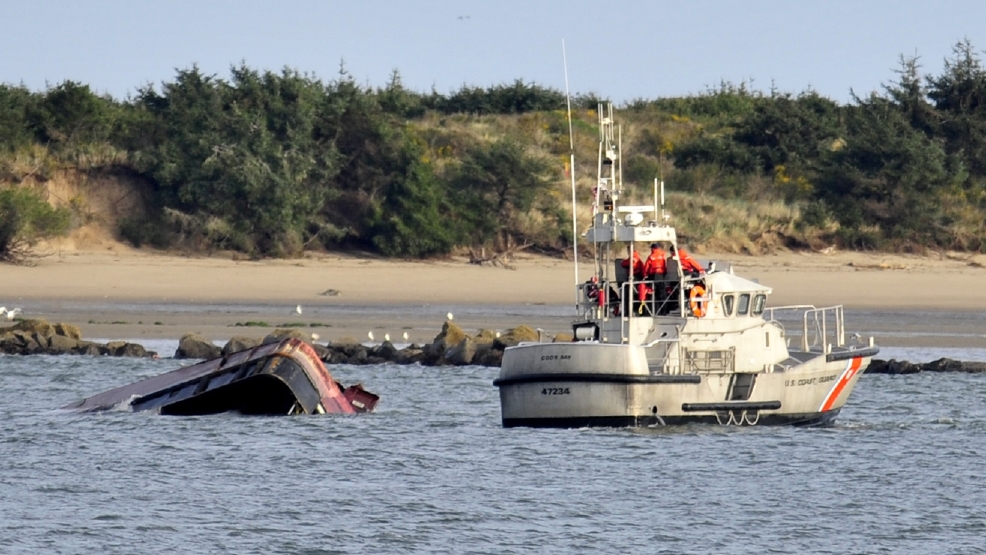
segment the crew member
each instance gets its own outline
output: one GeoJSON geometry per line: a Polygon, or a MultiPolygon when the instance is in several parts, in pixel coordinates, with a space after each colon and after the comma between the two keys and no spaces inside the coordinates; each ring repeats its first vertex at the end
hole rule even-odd
{"type": "Polygon", "coordinates": [[[683,274],[689,274],[695,277],[702,276],[705,272],[703,267],[683,249],[679,247],[676,252],[674,246],[672,246],[672,256],[676,255],[683,274]]]}
{"type": "Polygon", "coordinates": [[[666,261],[666,254],[657,242],[651,245],[651,252],[644,264],[643,269],[643,273],[646,280],[655,280],[663,278],[667,268],[666,261]]]}
{"type": "Polygon", "coordinates": [[[628,269],[628,272],[632,272],[634,280],[641,280],[644,278],[643,263],[638,252],[634,249],[631,254],[631,248],[627,246],[628,257],[621,262],[621,266],[628,269]],[[632,270],[631,267],[631,259],[632,261],[632,270]]]}

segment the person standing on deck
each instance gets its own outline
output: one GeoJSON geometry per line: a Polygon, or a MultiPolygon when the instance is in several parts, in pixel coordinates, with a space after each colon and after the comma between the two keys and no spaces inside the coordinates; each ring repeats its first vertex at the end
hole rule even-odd
{"type": "Polygon", "coordinates": [[[644,276],[643,263],[638,252],[634,249],[631,254],[631,249],[628,245],[627,249],[628,253],[628,257],[621,262],[621,266],[628,269],[628,273],[632,274],[634,280],[638,281],[642,280],[644,276]]]}
{"type": "Polygon", "coordinates": [[[677,257],[681,269],[684,274],[689,274],[695,277],[697,277],[704,274],[705,272],[703,267],[683,249],[679,247],[676,251],[673,245],[672,248],[672,255],[677,257]]]}
{"type": "Polygon", "coordinates": [[[657,242],[651,245],[651,252],[644,264],[643,269],[644,278],[648,280],[653,280],[662,278],[666,272],[666,253],[657,242]]]}

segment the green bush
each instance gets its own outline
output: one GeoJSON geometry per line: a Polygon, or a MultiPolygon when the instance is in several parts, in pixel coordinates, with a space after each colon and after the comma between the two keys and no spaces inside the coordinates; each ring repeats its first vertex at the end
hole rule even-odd
{"type": "Polygon", "coordinates": [[[69,228],[71,213],[66,209],[56,209],[50,206],[38,192],[26,187],[17,187],[0,190],[0,262],[24,263],[34,256],[31,250],[38,241],[66,234],[69,228]]]}

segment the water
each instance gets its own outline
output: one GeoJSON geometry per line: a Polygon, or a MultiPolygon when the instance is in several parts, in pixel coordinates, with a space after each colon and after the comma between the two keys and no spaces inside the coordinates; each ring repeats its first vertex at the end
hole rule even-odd
{"type": "MultiPolygon", "coordinates": [[[[231,415],[180,418],[121,412],[81,415],[52,410],[84,396],[181,366],[181,361],[70,357],[0,357],[0,553],[553,553],[986,553],[986,483],[981,472],[986,449],[986,375],[864,375],[835,427],[824,429],[683,427],[674,429],[502,430],[492,368],[334,367],[333,374],[344,383],[360,381],[383,398],[376,413],[357,417],[243,417],[231,415]]],[[[887,348],[883,356],[920,362],[944,356],[966,360],[986,360],[986,350],[921,351],[887,348]]]]}

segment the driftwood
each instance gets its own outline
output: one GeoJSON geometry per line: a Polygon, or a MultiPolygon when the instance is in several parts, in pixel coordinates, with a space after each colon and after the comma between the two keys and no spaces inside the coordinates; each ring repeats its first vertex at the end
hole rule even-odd
{"type": "Polygon", "coordinates": [[[493,251],[488,254],[486,247],[480,247],[478,251],[475,249],[470,249],[469,264],[499,266],[508,269],[516,269],[512,264],[516,253],[530,247],[532,243],[524,243],[526,244],[511,246],[506,249],[493,251]]]}

